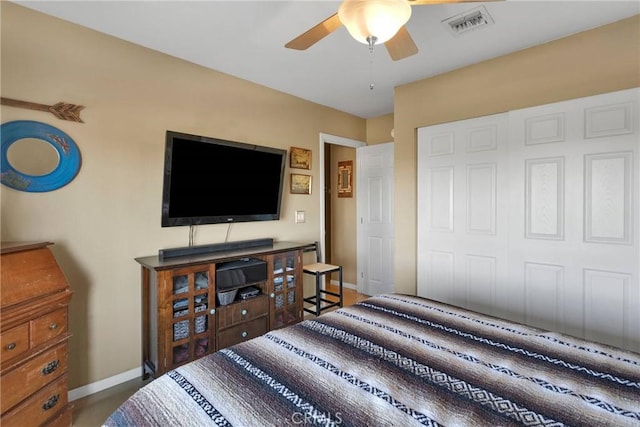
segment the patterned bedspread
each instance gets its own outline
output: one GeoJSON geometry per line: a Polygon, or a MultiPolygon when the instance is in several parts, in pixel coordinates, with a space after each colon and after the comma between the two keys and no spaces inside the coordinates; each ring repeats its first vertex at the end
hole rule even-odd
{"type": "Polygon", "coordinates": [[[220,351],[169,372],[140,389],[106,420],[105,426],[177,426],[226,425],[241,426],[328,425],[377,426],[498,426],[523,425],[640,426],[640,355],[558,334],[520,325],[413,296],[386,294],[370,298],[356,305],[344,308],[220,351]]]}

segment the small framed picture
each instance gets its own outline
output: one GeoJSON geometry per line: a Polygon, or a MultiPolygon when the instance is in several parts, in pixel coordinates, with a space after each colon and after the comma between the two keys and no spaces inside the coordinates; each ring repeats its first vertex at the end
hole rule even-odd
{"type": "Polygon", "coordinates": [[[342,161],[338,162],[338,198],[345,197],[350,198],[353,194],[352,183],[353,165],[353,161],[349,160],[350,161],[342,161]]]}
{"type": "Polygon", "coordinates": [[[307,149],[299,148],[295,147],[291,147],[290,154],[290,168],[299,169],[304,169],[311,170],[311,159],[312,151],[307,149]]]}
{"type": "Polygon", "coordinates": [[[311,190],[312,176],[303,174],[295,174],[291,173],[291,184],[290,188],[291,194],[304,194],[308,195],[311,194],[311,190]]]}

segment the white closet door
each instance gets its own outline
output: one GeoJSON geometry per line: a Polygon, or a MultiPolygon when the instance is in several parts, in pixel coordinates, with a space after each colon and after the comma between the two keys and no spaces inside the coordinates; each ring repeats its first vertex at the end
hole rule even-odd
{"type": "Polygon", "coordinates": [[[487,313],[495,313],[497,308],[504,304],[503,298],[507,272],[506,249],[507,228],[504,222],[507,207],[502,195],[506,193],[507,161],[507,142],[506,113],[492,116],[418,129],[418,155],[419,159],[418,184],[418,294],[487,313]]]}
{"type": "Polygon", "coordinates": [[[633,350],[640,351],[640,246],[639,229],[640,197],[638,111],[640,90],[635,89],[509,112],[504,114],[418,129],[418,294],[533,325],[633,350]],[[484,128],[492,123],[498,128],[495,148],[489,143],[469,144],[471,130],[484,128]],[[478,147],[485,147],[487,152],[473,150],[478,147]]]}
{"type": "Polygon", "coordinates": [[[629,90],[514,111],[509,114],[510,180],[514,185],[509,221],[510,279],[514,285],[511,299],[519,303],[520,320],[533,325],[637,351],[640,347],[639,234],[639,179],[638,90],[629,90]]]}

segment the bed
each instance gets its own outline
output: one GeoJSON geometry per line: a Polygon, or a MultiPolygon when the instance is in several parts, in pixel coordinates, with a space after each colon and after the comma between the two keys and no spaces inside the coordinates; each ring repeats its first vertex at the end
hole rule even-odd
{"type": "Polygon", "coordinates": [[[640,426],[640,354],[510,322],[419,297],[397,294],[382,294],[346,307],[211,354],[167,373],[143,387],[122,404],[105,422],[104,426],[199,426],[203,425],[238,426],[328,425],[377,426],[495,426],[528,425],[640,426]]]}

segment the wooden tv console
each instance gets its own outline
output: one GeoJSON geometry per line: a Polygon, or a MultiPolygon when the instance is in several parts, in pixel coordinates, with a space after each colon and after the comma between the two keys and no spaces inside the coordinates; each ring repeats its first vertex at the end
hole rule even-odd
{"type": "Polygon", "coordinates": [[[218,350],[263,334],[270,330],[287,326],[301,321],[303,317],[303,299],[302,260],[303,250],[308,244],[289,242],[276,242],[270,245],[219,251],[204,254],[166,258],[155,256],[136,258],[142,269],[142,376],[145,380],[149,375],[157,377],[176,367],[218,350]],[[237,286],[238,291],[245,287],[251,286],[259,289],[259,295],[243,300],[237,298],[229,304],[221,305],[216,286],[216,265],[247,258],[263,260],[267,266],[267,281],[237,286]]]}

